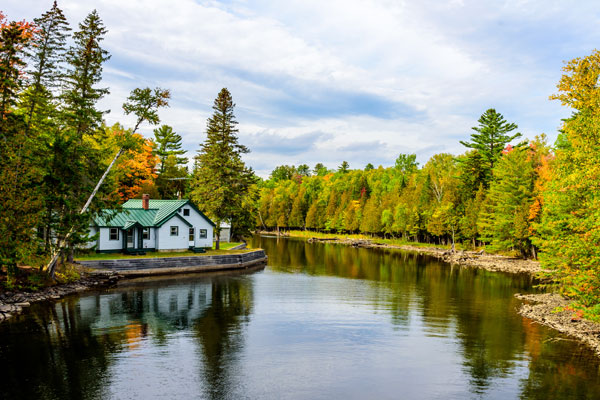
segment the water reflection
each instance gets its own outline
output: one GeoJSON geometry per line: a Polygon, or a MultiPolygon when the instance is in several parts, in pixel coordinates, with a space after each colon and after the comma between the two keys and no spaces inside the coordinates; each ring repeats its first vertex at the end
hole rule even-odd
{"type": "Polygon", "coordinates": [[[429,258],[396,251],[357,249],[331,244],[307,244],[303,241],[256,238],[254,245],[264,247],[269,257],[269,268],[256,272],[128,281],[114,289],[63,300],[51,306],[39,305],[12,322],[0,324],[0,365],[7,366],[1,380],[0,399],[201,398],[216,399],[261,398],[496,398],[501,399],[600,398],[600,372],[598,361],[591,352],[555,332],[523,319],[515,311],[519,304],[512,294],[532,290],[529,276],[513,276],[449,266],[429,258]]]}
{"type": "MultiPolygon", "coordinates": [[[[519,316],[515,311],[521,303],[512,296],[517,292],[534,291],[532,278],[527,275],[509,275],[446,265],[431,257],[385,249],[363,249],[334,244],[306,245],[302,240],[256,237],[253,245],[267,249],[271,269],[283,272],[297,272],[321,276],[335,276],[373,281],[373,290],[361,293],[362,298],[375,310],[385,309],[390,312],[391,323],[406,327],[422,324],[422,333],[426,336],[457,339],[463,370],[467,375],[471,395],[502,396],[529,398],[569,398],[577,392],[577,398],[600,398],[600,367],[597,359],[590,350],[550,330],[544,328],[519,316]],[[568,387],[576,389],[570,395],[568,387]]],[[[347,293],[339,301],[348,301],[347,293]]]]}

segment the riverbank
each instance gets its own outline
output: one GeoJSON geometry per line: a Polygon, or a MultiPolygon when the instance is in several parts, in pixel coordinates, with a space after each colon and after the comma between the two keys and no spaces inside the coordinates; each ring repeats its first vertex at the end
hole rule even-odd
{"type": "Polygon", "coordinates": [[[446,248],[432,247],[424,247],[413,245],[392,244],[382,243],[376,240],[364,239],[345,238],[341,239],[336,237],[326,238],[320,237],[308,238],[308,242],[336,243],[355,247],[392,249],[396,249],[414,252],[431,256],[452,264],[456,264],[468,267],[479,268],[496,272],[519,273],[526,273],[534,275],[542,271],[540,264],[536,261],[485,253],[484,251],[472,251],[458,250],[454,252],[446,248]]]}
{"type": "Polygon", "coordinates": [[[133,257],[82,261],[78,259],[78,273],[83,277],[75,282],[55,285],[47,287],[38,291],[0,291],[0,322],[4,321],[21,312],[35,302],[57,300],[65,296],[82,292],[90,289],[110,287],[122,279],[150,276],[159,276],[180,275],[186,273],[200,273],[220,271],[243,270],[266,264],[267,256],[262,249],[247,251],[238,250],[229,254],[182,256],[178,257],[159,257],[153,258],[133,257]]]}
{"type": "Polygon", "coordinates": [[[558,331],[578,340],[590,347],[600,358],[600,324],[583,319],[567,308],[571,302],[560,295],[555,293],[548,293],[544,294],[516,294],[515,297],[525,302],[518,309],[519,314],[558,331]]]}
{"type": "Polygon", "coordinates": [[[96,288],[109,287],[115,285],[121,276],[114,272],[110,272],[102,274],[83,274],[82,278],[74,282],[47,287],[41,290],[33,292],[13,291],[0,292],[0,322],[8,319],[22,312],[24,308],[29,307],[32,303],[46,301],[58,300],[65,296],[78,293],[96,288]]]}

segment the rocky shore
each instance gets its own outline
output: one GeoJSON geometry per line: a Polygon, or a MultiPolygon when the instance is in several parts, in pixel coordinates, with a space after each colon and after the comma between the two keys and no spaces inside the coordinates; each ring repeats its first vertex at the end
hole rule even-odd
{"type": "Polygon", "coordinates": [[[117,283],[120,277],[117,273],[100,274],[88,275],[75,282],[48,287],[36,292],[10,291],[0,292],[0,322],[4,321],[21,312],[35,302],[57,300],[64,296],[88,290],[94,288],[111,286],[117,283]]]}
{"type": "Polygon", "coordinates": [[[519,310],[519,314],[574,338],[575,338],[589,346],[600,357],[600,324],[579,318],[573,311],[564,309],[571,303],[559,294],[551,293],[544,294],[516,294],[515,297],[524,301],[519,310]]]}

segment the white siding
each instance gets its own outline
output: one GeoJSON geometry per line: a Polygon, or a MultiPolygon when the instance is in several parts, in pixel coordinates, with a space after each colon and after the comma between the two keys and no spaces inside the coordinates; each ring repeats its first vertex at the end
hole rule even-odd
{"type": "Polygon", "coordinates": [[[110,240],[110,228],[106,227],[102,227],[98,229],[100,229],[100,233],[98,241],[98,246],[97,250],[118,250],[122,249],[123,232],[119,229],[119,240],[110,240]]]}
{"type": "MultiPolygon", "coordinates": [[[[191,207],[187,205],[182,207],[182,211],[180,215],[185,219],[192,224],[195,230],[195,247],[212,247],[213,241],[213,226],[200,214],[191,207]],[[200,229],[206,229],[207,233],[206,238],[200,239],[200,229]],[[190,216],[183,216],[183,209],[187,208],[190,210],[190,216]]],[[[186,235],[186,242],[188,238],[188,227],[185,231],[186,235]]]]}
{"type": "MultiPolygon", "coordinates": [[[[98,240],[94,240],[94,241],[87,242],[80,245],[77,246],[86,249],[90,249],[98,245],[98,240]]],[[[97,232],[97,228],[94,226],[90,226],[90,229],[88,235],[90,237],[94,236],[97,232]]]]}
{"type": "Polygon", "coordinates": [[[188,225],[176,216],[173,217],[167,221],[158,229],[159,233],[159,238],[157,250],[184,250],[189,248],[188,241],[188,225]],[[175,226],[179,227],[178,236],[171,236],[170,231],[170,226],[175,226]]]}
{"type": "Polygon", "coordinates": [[[149,228],[150,234],[150,235],[149,239],[143,239],[143,243],[142,246],[144,249],[148,249],[148,248],[152,249],[156,249],[156,243],[157,243],[156,239],[157,233],[156,235],[157,229],[155,228],[149,228]]]}

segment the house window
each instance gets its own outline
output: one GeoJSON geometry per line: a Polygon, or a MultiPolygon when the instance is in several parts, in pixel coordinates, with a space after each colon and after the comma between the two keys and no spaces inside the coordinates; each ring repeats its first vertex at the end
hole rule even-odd
{"type": "Polygon", "coordinates": [[[183,214],[184,216],[188,216],[190,215],[190,211],[187,207],[186,209],[183,209],[183,214]]]}
{"type": "Polygon", "coordinates": [[[178,236],[178,226],[170,226],[170,235],[173,236],[178,236]]]}
{"type": "Polygon", "coordinates": [[[205,229],[200,229],[199,232],[199,237],[202,238],[207,238],[207,230],[205,229]]]}
{"type": "Polygon", "coordinates": [[[109,240],[119,240],[119,229],[117,228],[110,228],[109,235],[109,240]]]}
{"type": "Polygon", "coordinates": [[[193,228],[189,228],[189,241],[192,242],[195,240],[194,233],[194,228],[192,227],[193,228]]]}
{"type": "Polygon", "coordinates": [[[143,232],[142,234],[143,240],[149,240],[150,238],[150,228],[143,228],[143,232]]]}

